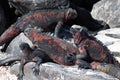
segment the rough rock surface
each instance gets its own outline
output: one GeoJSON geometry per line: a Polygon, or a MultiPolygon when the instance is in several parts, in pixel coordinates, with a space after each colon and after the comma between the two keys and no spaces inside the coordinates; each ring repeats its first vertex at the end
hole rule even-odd
{"type": "MultiPolygon", "coordinates": [[[[102,72],[94,71],[89,69],[89,70],[82,69],[78,70],[77,67],[78,66],[73,66],[67,67],[60,65],[52,63],[46,63],[41,65],[40,68],[40,76],[36,77],[33,74],[31,69],[35,64],[31,62],[31,63],[26,64],[25,69],[25,73],[24,80],[119,80],[102,72]]],[[[97,38],[103,42],[109,49],[116,58],[120,61],[120,38],[115,38],[107,36],[105,35],[108,34],[116,34],[120,36],[120,28],[112,28],[115,27],[120,27],[120,12],[119,14],[120,8],[120,0],[101,0],[101,1],[94,5],[93,9],[91,13],[95,19],[103,20],[109,24],[112,29],[111,29],[100,31],[96,37],[97,38]]],[[[11,67],[0,67],[0,80],[17,80],[16,74],[17,76],[18,72],[19,64],[20,63],[16,64],[11,67]]],[[[11,55],[12,54],[22,54],[18,46],[21,42],[27,42],[31,45],[32,45],[30,41],[22,34],[21,34],[13,41],[12,42],[7,50],[7,53],[11,55]]],[[[1,58],[1,57],[7,55],[5,54],[0,53],[0,60],[1,58]]]]}
{"type": "MultiPolygon", "coordinates": [[[[36,77],[33,74],[31,68],[35,66],[33,65],[36,63],[31,63],[33,62],[26,64],[25,69],[25,73],[24,80],[119,80],[102,72],[94,71],[89,69],[89,70],[82,69],[78,70],[77,67],[78,66],[73,66],[67,67],[60,65],[52,63],[46,63],[41,65],[40,68],[40,76],[36,77]]],[[[1,80],[17,80],[15,75],[19,74],[18,73],[19,64],[20,63],[16,64],[11,67],[0,67],[0,77],[3,77],[1,78],[0,79],[1,80]],[[14,76],[14,78],[11,78],[11,76],[14,76]]],[[[29,40],[22,34],[21,34],[16,38],[14,39],[7,50],[7,53],[12,54],[10,53],[16,54],[20,54],[22,53],[17,53],[20,51],[18,47],[18,43],[19,44],[22,42],[26,42],[26,41],[31,45],[32,45],[30,41],[29,43],[29,40]]],[[[6,54],[3,55],[4,57],[6,54]]],[[[2,56],[2,54],[0,55],[1,56],[2,56]]]]}
{"type": "Polygon", "coordinates": [[[0,67],[0,80],[17,80],[17,79],[16,75],[10,73],[10,67],[0,67]]]}
{"type": "Polygon", "coordinates": [[[97,33],[99,34],[95,37],[104,43],[104,46],[105,44],[108,48],[113,54],[114,55],[120,58],[120,47],[119,49],[120,45],[120,28],[113,28],[111,29],[103,30],[97,33]],[[109,35],[113,35],[113,36],[107,36],[109,35]],[[116,38],[113,37],[115,36],[116,37],[116,38]],[[116,35],[118,36],[116,36],[114,35],[116,35]],[[107,34],[107,35],[106,36],[106,34],[107,34]]]}
{"type": "Polygon", "coordinates": [[[120,27],[120,11],[119,13],[120,9],[119,6],[120,8],[120,0],[102,0],[100,1],[94,5],[91,13],[92,14],[94,18],[101,20],[103,20],[109,24],[111,28],[116,27],[120,27]]]}
{"type": "MultiPolygon", "coordinates": [[[[89,70],[82,69],[80,70],[77,69],[77,66],[67,67],[60,65],[52,63],[46,63],[41,65],[40,70],[40,76],[36,77],[33,75],[31,68],[34,67],[34,63],[28,63],[25,67],[25,73],[24,80],[108,80],[106,79],[111,80],[118,80],[114,78],[113,78],[110,76],[106,74],[101,72],[95,71],[89,69],[89,70]]],[[[18,68],[19,64],[15,65],[10,69],[12,70],[11,73],[17,74],[18,69],[16,69],[16,67],[18,68]],[[15,69],[17,70],[14,70],[15,69]]]]}
{"type": "MultiPolygon", "coordinates": [[[[24,70],[25,72],[24,74],[26,75],[22,78],[25,80],[119,80],[102,72],[90,70],[89,68],[88,70],[82,69],[78,70],[77,67],[77,66],[68,67],[52,63],[46,63],[41,65],[40,68],[40,75],[36,77],[35,75],[34,77],[34,75],[31,68],[34,67],[35,63],[31,62],[25,65],[27,66],[23,67],[26,69],[24,70]]],[[[7,70],[6,67],[0,67],[0,73],[1,71],[0,75],[1,73],[0,77],[3,77],[1,78],[0,79],[1,80],[17,80],[16,76],[18,73],[19,64],[20,63],[16,64],[11,67],[7,67],[7,70]]]]}

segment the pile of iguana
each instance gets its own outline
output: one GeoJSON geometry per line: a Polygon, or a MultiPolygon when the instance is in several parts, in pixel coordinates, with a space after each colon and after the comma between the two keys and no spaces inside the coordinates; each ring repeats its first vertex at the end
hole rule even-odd
{"type": "MultiPolygon", "coordinates": [[[[0,60],[0,64],[1,66],[7,63],[10,63],[16,61],[20,61],[20,65],[18,77],[19,80],[22,80],[23,74],[24,65],[29,62],[31,61],[36,62],[36,64],[33,70],[36,76],[39,74],[39,68],[40,64],[47,62],[52,62],[68,66],[74,65],[78,65],[78,68],[82,68],[99,69],[101,68],[95,67],[102,63],[112,64],[116,66],[120,67],[120,63],[112,56],[107,48],[99,41],[94,37],[89,34],[84,28],[76,29],[71,28],[70,31],[72,33],[73,39],[73,43],[69,43],[64,40],[57,38],[58,36],[59,38],[61,28],[63,28],[64,24],[70,26],[74,24],[78,24],[87,27],[89,30],[94,31],[102,29],[106,29],[110,27],[105,23],[106,22],[96,20],[92,18],[89,11],[86,10],[82,8],[78,5],[75,5],[75,3],[80,1],[73,2],[75,1],[70,0],[70,2],[67,0],[49,0],[42,1],[44,0],[39,0],[39,2],[31,0],[27,1],[15,0],[9,0],[10,4],[13,6],[17,8],[17,12],[19,12],[24,15],[21,17],[3,33],[0,37],[0,46],[4,45],[5,43],[5,47],[1,51],[5,51],[10,42],[18,35],[22,32],[24,32],[25,36],[32,42],[35,48],[31,48],[27,43],[21,43],[20,48],[24,54],[21,58],[21,56],[8,56],[7,58],[0,60]],[[54,37],[43,33],[41,32],[53,32],[55,33],[54,37]],[[34,5],[33,6],[26,3],[34,3],[34,5]],[[22,6],[19,2],[23,2],[22,6]],[[27,6],[25,5],[29,5],[29,7],[27,6]],[[73,8],[68,8],[71,7],[73,8]]],[[[118,73],[117,76],[119,76],[118,73]]]]}
{"type": "MultiPolygon", "coordinates": [[[[96,69],[92,67],[95,65],[92,65],[94,61],[95,62],[101,63],[114,64],[116,66],[120,67],[120,63],[112,56],[107,48],[95,38],[89,34],[88,33],[84,28],[80,28],[80,30],[71,28],[71,30],[70,30],[73,35],[73,40],[75,45],[74,47],[72,43],[68,43],[65,41],[61,39],[55,37],[49,36],[43,33],[39,32],[36,30],[29,28],[27,29],[26,29],[24,33],[26,37],[30,39],[30,42],[31,40],[33,44],[36,49],[31,49],[27,43],[22,43],[20,46],[20,47],[24,54],[24,55],[25,56],[20,59],[21,63],[19,71],[20,71],[19,74],[18,78],[21,80],[23,75],[23,70],[24,64],[30,61],[36,61],[37,64],[36,65],[34,69],[34,73],[37,75],[39,72],[38,67],[41,63],[46,62],[53,62],[64,65],[68,66],[75,65],[79,65],[79,68],[87,68],[96,69]],[[46,58],[47,56],[48,60],[46,58]]],[[[10,59],[10,57],[0,61],[0,65],[2,65],[8,62],[14,61],[18,60],[11,57],[10,59]]]]}
{"type": "Polygon", "coordinates": [[[59,10],[46,10],[40,11],[42,10],[33,11],[29,13],[26,14],[19,19],[4,32],[0,37],[0,46],[1,46],[6,43],[5,47],[1,50],[4,51],[5,51],[8,45],[11,41],[11,40],[22,32],[27,28],[32,28],[36,29],[41,32],[53,32],[51,31],[55,32],[55,36],[58,37],[59,37],[60,31],[64,24],[66,22],[70,20],[72,20],[76,18],[77,17],[77,13],[76,10],[75,10],[71,8],[67,8],[69,9],[59,10]]]}
{"type": "MultiPolygon", "coordinates": [[[[102,29],[106,29],[110,27],[105,23],[106,22],[96,20],[92,18],[90,12],[82,8],[78,5],[75,5],[76,2],[80,2],[82,1],[62,0],[44,0],[46,1],[41,0],[37,1],[37,0],[32,1],[34,0],[9,0],[10,5],[14,6],[20,13],[23,13],[23,16],[20,18],[3,33],[0,38],[0,46],[2,46],[5,42],[6,44],[5,46],[1,51],[5,52],[7,47],[8,46],[10,41],[21,32],[27,27],[33,27],[40,30],[41,31],[48,31],[50,32],[55,30],[55,36],[59,37],[60,30],[61,26],[65,26],[63,24],[64,21],[65,25],[66,25],[70,26],[74,24],[76,24],[87,27],[89,30],[94,31],[102,29]],[[66,11],[64,10],[70,9],[68,8],[71,7],[75,9],[75,10],[70,11],[70,15],[66,12],[66,16],[65,14],[62,14],[66,11]],[[38,15],[34,15],[34,13],[38,13],[38,15]],[[68,20],[68,18],[70,19],[70,18],[75,20],[68,20]],[[25,27],[23,28],[19,28],[23,26],[25,27]],[[55,29],[55,27],[56,23],[57,25],[55,29]],[[23,12],[26,11],[28,12],[23,12]],[[32,8],[33,6],[33,10],[32,8]],[[54,16],[54,20],[53,18],[54,16]],[[50,29],[49,27],[50,25],[50,29]],[[7,38],[6,36],[7,34],[7,38]],[[41,5],[42,4],[44,5],[41,5]],[[29,6],[31,7],[28,7],[29,6]],[[42,17],[43,16],[45,17],[42,17]]],[[[1,23],[3,21],[2,19],[1,23]]],[[[2,27],[1,31],[3,29],[2,27]]],[[[95,1],[96,3],[96,0],[95,1]]],[[[68,12],[69,14],[69,11],[68,12]]]]}

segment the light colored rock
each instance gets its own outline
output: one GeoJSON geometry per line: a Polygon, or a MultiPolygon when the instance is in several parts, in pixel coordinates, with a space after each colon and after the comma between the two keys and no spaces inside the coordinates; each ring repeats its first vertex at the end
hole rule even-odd
{"type": "MultiPolygon", "coordinates": [[[[32,69],[31,68],[35,66],[35,63],[31,62],[27,64],[26,64],[24,68],[24,73],[25,71],[24,75],[23,80],[118,80],[118,79],[106,74],[102,72],[97,71],[89,69],[88,70],[84,69],[80,69],[78,70],[77,66],[69,66],[69,67],[56,64],[52,63],[46,63],[41,65],[40,68],[40,74],[39,76],[35,76],[33,73],[32,69]]],[[[0,67],[0,80],[17,80],[17,76],[16,75],[18,74],[19,64],[20,63],[16,64],[11,67],[0,67]]]]}
{"type": "Polygon", "coordinates": [[[101,41],[106,45],[108,46],[116,42],[120,41],[120,39],[107,36],[106,34],[118,34],[119,36],[120,32],[120,28],[113,28],[111,29],[103,30],[97,33],[97,35],[95,37],[101,41]]]}
{"type": "MultiPolygon", "coordinates": [[[[78,66],[72,66],[68,67],[52,63],[46,63],[41,65],[40,68],[40,75],[36,77],[36,75],[35,77],[31,69],[33,66],[34,68],[34,63],[30,62],[32,63],[28,63],[25,67],[25,71],[24,69],[25,73],[24,80],[119,80],[117,79],[112,77],[102,72],[94,71],[89,69],[89,70],[82,69],[78,70],[77,67],[78,66]]],[[[18,70],[19,64],[14,65],[11,69],[11,73],[14,74],[18,74],[18,70]]]]}
{"type": "Polygon", "coordinates": [[[120,8],[120,0],[102,0],[100,1],[94,5],[91,13],[93,17],[93,18],[101,20],[103,20],[109,24],[111,28],[112,26],[112,28],[115,27],[120,27],[120,11],[119,13],[120,9],[119,6],[120,8]]]}
{"type": "Polygon", "coordinates": [[[119,49],[120,45],[120,38],[116,38],[105,35],[108,34],[112,35],[116,34],[120,36],[120,28],[111,28],[113,29],[109,29],[98,32],[98,35],[97,33],[96,38],[100,40],[102,43],[103,41],[103,44],[107,46],[110,51],[114,53],[115,51],[115,53],[119,53],[120,56],[120,47],[119,49]]]}
{"type": "Polygon", "coordinates": [[[111,50],[109,51],[115,52],[119,52],[120,54],[120,41],[116,42],[114,42],[114,44],[108,46],[108,48],[111,50]]]}
{"type": "Polygon", "coordinates": [[[10,68],[8,67],[0,67],[0,80],[17,80],[17,76],[13,74],[10,73],[10,68]]]}

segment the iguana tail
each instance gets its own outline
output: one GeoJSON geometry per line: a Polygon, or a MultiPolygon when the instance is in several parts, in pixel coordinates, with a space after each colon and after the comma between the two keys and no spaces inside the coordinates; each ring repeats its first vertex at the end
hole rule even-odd
{"type": "Polygon", "coordinates": [[[120,79],[120,68],[119,67],[112,64],[107,64],[94,62],[92,63],[91,64],[91,65],[93,69],[101,71],[113,76],[119,79],[120,79]]]}

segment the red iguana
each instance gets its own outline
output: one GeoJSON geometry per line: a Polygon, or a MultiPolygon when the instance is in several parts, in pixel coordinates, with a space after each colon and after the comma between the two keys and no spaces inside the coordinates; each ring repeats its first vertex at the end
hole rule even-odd
{"type": "Polygon", "coordinates": [[[58,37],[59,37],[59,34],[61,29],[64,24],[64,22],[66,22],[70,20],[75,19],[77,17],[77,13],[76,10],[75,10],[71,8],[63,10],[42,10],[42,11],[40,10],[32,11],[26,14],[17,20],[17,22],[16,22],[7,29],[0,37],[0,46],[3,46],[1,45],[6,44],[4,48],[3,47],[2,51],[5,51],[8,45],[11,41],[11,40],[22,32],[27,28],[33,28],[39,30],[43,32],[50,32],[54,31],[55,32],[55,36],[58,37]]]}

